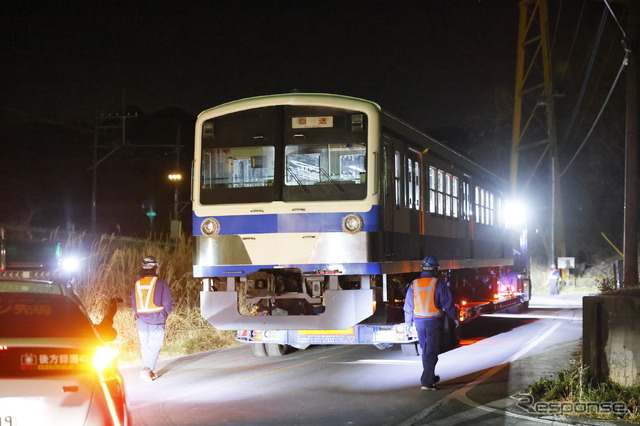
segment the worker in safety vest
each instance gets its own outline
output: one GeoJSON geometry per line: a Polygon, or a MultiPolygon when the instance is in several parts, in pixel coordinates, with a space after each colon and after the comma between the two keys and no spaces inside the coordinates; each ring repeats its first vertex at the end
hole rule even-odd
{"type": "Polygon", "coordinates": [[[423,372],[421,378],[422,390],[428,391],[437,390],[436,385],[439,381],[439,376],[435,375],[435,368],[440,350],[443,325],[444,313],[454,321],[457,327],[459,323],[449,287],[437,278],[437,274],[439,263],[432,255],[422,260],[422,271],[421,276],[410,284],[407,291],[404,306],[405,322],[408,327],[415,325],[422,356],[423,372]]]}
{"type": "Polygon", "coordinates": [[[165,322],[172,309],[172,298],[168,283],[157,276],[158,261],[152,256],[146,256],[142,263],[141,278],[136,282],[132,292],[132,306],[135,314],[142,354],[142,370],[139,378],[150,383],[158,377],[154,371],[160,350],[164,342],[165,328],[165,322]]]}

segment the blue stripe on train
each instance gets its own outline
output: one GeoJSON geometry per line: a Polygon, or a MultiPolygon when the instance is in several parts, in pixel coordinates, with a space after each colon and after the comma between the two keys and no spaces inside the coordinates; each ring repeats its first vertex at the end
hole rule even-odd
{"type": "MultiPolygon", "coordinates": [[[[207,216],[216,218],[220,224],[220,235],[275,233],[314,232],[342,232],[342,219],[351,212],[342,212],[340,213],[300,213],[278,214],[264,214],[221,216],[207,216]]],[[[379,231],[379,206],[373,206],[369,212],[357,212],[362,218],[364,223],[363,232],[379,231]]],[[[200,228],[202,221],[207,217],[200,217],[193,213],[193,225],[192,232],[194,236],[203,235],[200,228]]]]}
{"type": "Polygon", "coordinates": [[[381,274],[381,267],[380,263],[351,263],[347,264],[338,264],[334,265],[322,264],[298,264],[276,265],[231,265],[217,266],[193,265],[193,274],[194,278],[210,277],[243,276],[256,272],[261,269],[288,268],[294,269],[295,268],[300,269],[303,274],[314,274],[318,271],[324,271],[325,274],[329,274],[333,268],[339,268],[335,273],[350,275],[377,275],[381,274]]]}

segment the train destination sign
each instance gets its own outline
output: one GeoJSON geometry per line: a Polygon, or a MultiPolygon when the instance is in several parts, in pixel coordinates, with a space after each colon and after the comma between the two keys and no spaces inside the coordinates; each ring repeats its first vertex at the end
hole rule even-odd
{"type": "Polygon", "coordinates": [[[292,129],[309,128],[333,128],[333,116],[320,116],[318,117],[292,117],[292,129]]]}

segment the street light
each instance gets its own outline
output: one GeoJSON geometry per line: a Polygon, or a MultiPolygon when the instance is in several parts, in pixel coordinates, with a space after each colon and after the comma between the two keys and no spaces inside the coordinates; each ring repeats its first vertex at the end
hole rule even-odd
{"type": "Polygon", "coordinates": [[[171,225],[170,229],[171,237],[177,239],[181,233],[181,222],[179,219],[179,184],[182,179],[182,174],[178,172],[175,172],[168,175],[168,179],[175,184],[174,193],[174,202],[173,217],[171,221],[171,225]]]}

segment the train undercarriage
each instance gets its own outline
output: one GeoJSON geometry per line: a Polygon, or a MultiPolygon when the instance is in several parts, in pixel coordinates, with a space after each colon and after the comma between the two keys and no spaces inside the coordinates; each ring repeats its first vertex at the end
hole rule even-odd
{"type": "MultiPolygon", "coordinates": [[[[229,329],[238,329],[237,340],[251,344],[255,356],[282,356],[293,348],[304,349],[310,345],[329,344],[372,344],[382,349],[399,343],[408,354],[415,353],[416,334],[404,325],[403,306],[407,285],[420,274],[415,273],[376,275],[339,275],[333,271],[324,271],[320,274],[305,274],[297,268],[260,269],[243,277],[231,277],[211,281],[203,294],[203,316],[210,316],[207,300],[215,297],[219,306],[220,297],[225,296],[226,303],[235,305],[225,310],[227,316],[231,313],[237,317],[233,320],[227,319],[229,329]],[[352,322],[334,323],[335,318],[352,318],[352,322]],[[361,295],[353,299],[346,297],[354,294],[361,295]],[[238,320],[246,326],[238,328],[238,320]],[[346,298],[349,302],[337,302],[346,298]],[[338,304],[338,310],[331,302],[338,304]],[[246,320],[253,320],[253,326],[246,320]],[[323,323],[320,318],[329,320],[323,323]],[[307,326],[301,326],[307,320],[307,326]]],[[[461,324],[467,323],[481,315],[515,307],[527,307],[531,287],[528,278],[510,272],[511,283],[507,281],[499,266],[443,271],[439,277],[450,286],[461,324]]],[[[455,346],[459,337],[452,322],[446,324],[444,346],[450,348],[455,346]]],[[[225,316],[218,307],[214,315],[219,319],[225,316]]],[[[222,322],[221,328],[225,328],[224,322],[210,319],[211,323],[222,322]]]]}

